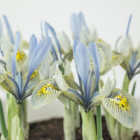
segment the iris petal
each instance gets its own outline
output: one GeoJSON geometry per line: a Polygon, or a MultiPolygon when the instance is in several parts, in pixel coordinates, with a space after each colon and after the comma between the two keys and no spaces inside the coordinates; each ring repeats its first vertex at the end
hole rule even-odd
{"type": "Polygon", "coordinates": [[[9,38],[11,43],[14,44],[14,38],[10,25],[6,16],[4,15],[3,14],[4,21],[8,32],[9,38]]]}
{"type": "Polygon", "coordinates": [[[111,92],[110,96],[107,97],[102,100],[102,103],[106,110],[116,119],[123,125],[126,127],[131,128],[132,128],[137,124],[138,118],[138,106],[137,102],[135,98],[129,94],[121,90],[116,88],[117,89],[115,89],[111,92]]]}
{"type": "Polygon", "coordinates": [[[38,84],[35,88],[32,94],[31,100],[32,106],[33,109],[37,109],[51,102],[60,96],[61,92],[58,87],[55,81],[56,80],[49,79],[47,80],[45,80],[38,84]]]}
{"type": "Polygon", "coordinates": [[[88,99],[88,95],[89,96],[87,92],[88,88],[87,85],[88,87],[88,81],[90,69],[90,61],[88,48],[86,47],[87,46],[81,43],[80,43],[76,46],[74,58],[77,70],[80,77],[83,83],[84,87],[85,94],[85,98],[88,99]]]}
{"type": "Polygon", "coordinates": [[[18,32],[16,32],[16,39],[15,44],[14,53],[12,65],[12,71],[13,77],[15,80],[15,76],[16,64],[16,57],[19,46],[20,42],[20,36],[18,32]]]}
{"type": "MultiPolygon", "coordinates": [[[[93,94],[96,90],[98,85],[100,73],[99,74],[100,65],[99,58],[99,54],[95,44],[92,42],[90,42],[88,46],[89,47],[89,51],[92,59],[94,71],[95,73],[95,81],[94,85],[93,94]]],[[[91,88],[90,86],[89,88],[91,88]]],[[[89,94],[91,94],[90,92],[89,94]]]]}

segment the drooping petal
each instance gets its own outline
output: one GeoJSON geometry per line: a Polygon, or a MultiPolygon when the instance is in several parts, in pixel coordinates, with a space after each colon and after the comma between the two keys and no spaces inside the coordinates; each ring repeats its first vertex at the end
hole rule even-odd
{"type": "Polygon", "coordinates": [[[16,32],[16,38],[14,50],[14,53],[12,65],[12,71],[13,77],[15,80],[15,76],[16,64],[16,60],[17,52],[19,47],[20,41],[20,36],[18,32],[16,32]]]}
{"type": "Polygon", "coordinates": [[[14,44],[14,38],[10,25],[6,16],[4,15],[3,14],[4,21],[8,32],[9,38],[12,44],[14,44]]]}
{"type": "Polygon", "coordinates": [[[5,76],[5,78],[3,82],[1,83],[0,84],[6,91],[10,93],[17,99],[18,99],[19,93],[19,89],[17,84],[13,78],[9,76],[5,76]]]}
{"type": "Polygon", "coordinates": [[[138,106],[137,102],[135,98],[129,94],[121,90],[116,88],[116,89],[113,90],[109,96],[103,99],[102,98],[102,103],[106,110],[116,119],[123,125],[126,127],[131,128],[132,128],[137,124],[138,118],[138,106]]]}
{"type": "Polygon", "coordinates": [[[39,76],[41,80],[49,79],[50,77],[50,65],[48,61],[48,59],[45,59],[41,65],[40,69],[39,70],[39,76]]]}
{"type": "Polygon", "coordinates": [[[45,80],[38,84],[35,88],[32,94],[31,100],[32,106],[33,109],[37,109],[51,102],[60,96],[61,92],[58,87],[55,81],[56,80],[50,79],[46,80],[45,80]]]}
{"type": "Polygon", "coordinates": [[[88,81],[90,69],[90,60],[88,48],[86,47],[87,46],[81,43],[80,43],[76,46],[74,58],[75,62],[76,68],[81,79],[83,83],[84,87],[85,94],[85,98],[88,99],[88,95],[89,96],[87,92],[88,88],[87,85],[88,87],[88,81]]]}
{"type": "MultiPolygon", "coordinates": [[[[95,76],[95,81],[93,90],[93,94],[96,90],[98,85],[100,74],[99,72],[100,68],[99,54],[95,44],[92,42],[90,42],[88,46],[89,50],[92,60],[93,65],[93,69],[95,76]]],[[[92,87],[87,88],[89,89],[92,87]]],[[[87,93],[90,94],[92,93],[87,93]]]]}
{"type": "MultiPolygon", "coordinates": [[[[57,46],[59,51],[60,56],[61,60],[62,58],[61,59],[62,55],[60,45],[56,35],[55,31],[51,25],[46,22],[45,23],[45,28],[46,28],[49,30],[57,46]]],[[[47,29],[45,29],[45,30],[46,30],[47,29]]]]}
{"type": "Polygon", "coordinates": [[[68,88],[68,91],[63,91],[61,94],[67,98],[82,106],[82,107],[86,107],[84,105],[84,99],[83,98],[78,92],[71,88],[68,88]]]}
{"type": "Polygon", "coordinates": [[[65,80],[62,75],[62,72],[58,69],[56,69],[55,74],[55,80],[60,90],[65,91],[69,90],[68,89],[68,86],[66,82],[65,81],[65,80]]]}

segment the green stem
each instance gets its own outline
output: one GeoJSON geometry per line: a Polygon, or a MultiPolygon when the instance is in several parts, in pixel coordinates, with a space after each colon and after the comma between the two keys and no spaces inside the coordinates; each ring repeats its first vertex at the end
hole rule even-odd
{"type": "Polygon", "coordinates": [[[101,111],[101,106],[97,106],[96,109],[97,114],[96,112],[97,125],[97,140],[103,139],[102,138],[102,124],[101,111]]]}
{"type": "Polygon", "coordinates": [[[64,123],[63,121],[64,129],[64,134],[65,140],[75,140],[75,128],[74,121],[71,110],[71,105],[70,103],[70,107],[68,110],[65,106],[64,111],[64,123]]]}
{"type": "Polygon", "coordinates": [[[136,85],[136,81],[135,80],[133,87],[131,95],[134,96],[135,92],[136,85]]]}
{"type": "Polygon", "coordinates": [[[4,113],[2,103],[0,98],[0,125],[3,136],[6,138],[8,137],[8,134],[5,121],[4,113]]]}
{"type": "Polygon", "coordinates": [[[96,133],[95,123],[92,111],[91,109],[89,112],[86,112],[82,109],[84,108],[81,108],[82,122],[82,128],[83,140],[97,140],[96,133]]]}

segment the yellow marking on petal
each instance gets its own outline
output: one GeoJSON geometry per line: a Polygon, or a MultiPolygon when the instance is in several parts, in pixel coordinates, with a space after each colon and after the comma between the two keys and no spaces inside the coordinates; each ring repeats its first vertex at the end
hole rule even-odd
{"type": "Polygon", "coordinates": [[[55,90],[59,90],[57,88],[52,85],[45,85],[47,86],[43,86],[39,91],[37,95],[38,96],[42,94],[46,94],[50,92],[49,91],[53,90],[51,89],[55,90]]]}
{"type": "Polygon", "coordinates": [[[24,52],[21,52],[17,51],[16,60],[20,63],[21,63],[25,60],[26,56],[24,52]]]}
{"type": "Polygon", "coordinates": [[[30,80],[31,80],[37,76],[38,76],[38,70],[35,70],[32,74],[30,78],[30,80]]]}
{"type": "Polygon", "coordinates": [[[125,96],[121,95],[117,95],[113,98],[115,98],[115,104],[119,106],[123,111],[129,110],[130,109],[128,103],[128,102],[125,96]]]}

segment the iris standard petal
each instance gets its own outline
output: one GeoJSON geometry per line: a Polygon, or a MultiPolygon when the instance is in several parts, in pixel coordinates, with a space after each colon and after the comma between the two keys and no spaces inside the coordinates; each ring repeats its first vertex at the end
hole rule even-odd
{"type": "Polygon", "coordinates": [[[41,38],[45,37],[43,35],[43,28],[42,24],[43,24],[41,20],[40,24],[41,36],[41,38]]]}
{"type": "Polygon", "coordinates": [[[108,45],[108,44],[100,42],[98,42],[97,41],[96,46],[100,51],[101,48],[104,54],[104,58],[105,62],[104,60],[104,66],[102,70],[101,71],[101,72],[105,70],[107,67],[108,69],[109,64],[110,65],[112,57],[112,53],[111,46],[108,45]]]}
{"type": "MultiPolygon", "coordinates": [[[[61,60],[62,58],[61,59],[62,55],[60,45],[56,35],[55,31],[51,25],[46,22],[45,23],[45,28],[47,28],[49,31],[50,29],[50,32],[57,46],[59,51],[60,56],[61,60]]],[[[46,30],[46,29],[45,29],[45,30],[46,30]]]]}
{"type": "Polygon", "coordinates": [[[68,88],[68,91],[63,91],[61,94],[67,98],[82,106],[82,107],[86,107],[84,105],[84,100],[82,96],[75,90],[71,88],[68,88]]]}
{"type": "Polygon", "coordinates": [[[16,64],[16,57],[19,46],[20,42],[20,36],[18,32],[16,32],[16,38],[14,50],[14,53],[12,65],[12,71],[13,77],[15,80],[15,76],[16,64]]]}
{"type": "Polygon", "coordinates": [[[57,68],[55,72],[55,80],[58,86],[61,91],[67,91],[68,90],[68,86],[66,82],[65,81],[65,80],[62,75],[62,72],[57,68]]]}
{"type": "Polygon", "coordinates": [[[55,81],[56,80],[50,79],[46,80],[45,80],[39,83],[35,88],[32,94],[31,99],[32,107],[33,109],[37,109],[51,102],[60,96],[60,95],[62,91],[60,91],[55,81]]]}
{"type": "Polygon", "coordinates": [[[89,30],[85,21],[84,16],[82,12],[80,12],[78,16],[79,16],[80,21],[83,25],[87,33],[89,33],[89,30]]]}
{"type": "Polygon", "coordinates": [[[49,79],[50,77],[50,65],[48,61],[48,59],[45,59],[42,63],[40,68],[39,69],[39,76],[41,80],[49,79]]]}
{"type": "Polygon", "coordinates": [[[11,43],[14,44],[14,38],[10,25],[6,16],[4,14],[3,16],[4,20],[8,33],[9,38],[11,43]]]}
{"type": "Polygon", "coordinates": [[[81,25],[79,18],[74,12],[71,16],[70,20],[70,24],[72,32],[74,36],[74,40],[75,39],[80,37],[81,25]]]}
{"type": "Polygon", "coordinates": [[[76,68],[81,79],[83,83],[84,87],[85,94],[85,98],[88,99],[89,94],[87,93],[88,87],[87,88],[88,84],[88,81],[90,69],[90,61],[89,52],[87,46],[81,43],[80,43],[76,46],[74,58],[75,62],[76,68]]]}
{"type": "Polygon", "coordinates": [[[34,54],[35,55],[31,57],[31,60],[29,60],[29,69],[28,74],[25,85],[24,86],[24,90],[25,88],[28,84],[30,77],[34,71],[39,65],[47,56],[47,55],[51,49],[52,43],[51,38],[49,37],[44,37],[34,49],[35,52],[33,52],[34,54]]]}
{"type": "Polygon", "coordinates": [[[76,48],[77,47],[79,43],[81,43],[79,39],[75,39],[74,41],[73,48],[73,56],[75,56],[75,52],[76,48]]]}
{"type": "Polygon", "coordinates": [[[29,62],[31,65],[33,58],[34,60],[35,54],[36,51],[35,51],[37,47],[37,40],[35,36],[36,35],[32,35],[29,42],[29,62]]]}
{"type": "Polygon", "coordinates": [[[131,128],[132,128],[137,124],[138,120],[138,105],[136,99],[131,95],[121,90],[116,88],[116,89],[113,90],[109,96],[103,99],[102,98],[102,103],[106,110],[116,119],[123,125],[126,127],[131,128]]]}
{"type": "MultiPolygon", "coordinates": [[[[95,76],[94,91],[92,92],[95,92],[97,88],[99,80],[100,75],[99,71],[100,67],[99,54],[95,44],[92,42],[90,42],[88,46],[90,54],[92,59],[93,67],[95,75],[95,76]]],[[[92,87],[88,87],[88,89],[90,88],[92,87]]],[[[87,93],[90,94],[92,93],[87,93]]]]}

